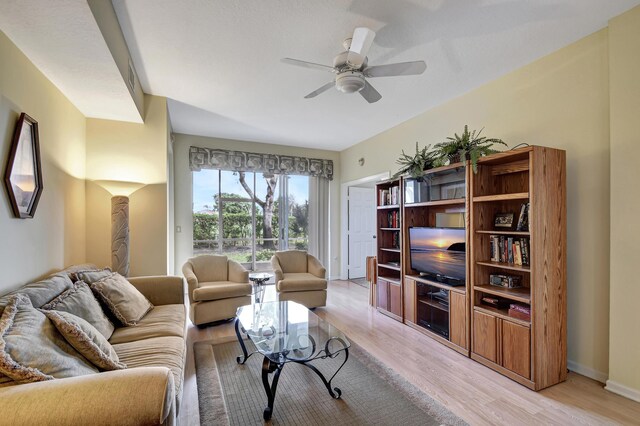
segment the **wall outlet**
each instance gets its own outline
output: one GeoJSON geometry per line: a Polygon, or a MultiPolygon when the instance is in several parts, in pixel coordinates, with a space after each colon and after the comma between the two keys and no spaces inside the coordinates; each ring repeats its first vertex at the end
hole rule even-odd
{"type": "Polygon", "coordinates": [[[181,226],[176,226],[176,233],[181,233],[182,231],[182,230],[181,226]]]}

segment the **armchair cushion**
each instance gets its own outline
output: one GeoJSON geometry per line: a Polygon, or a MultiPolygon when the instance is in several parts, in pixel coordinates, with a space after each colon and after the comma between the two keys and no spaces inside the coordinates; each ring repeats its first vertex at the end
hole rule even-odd
{"type": "Polygon", "coordinates": [[[287,251],[278,251],[274,254],[277,258],[284,273],[304,273],[308,272],[308,267],[307,254],[305,251],[293,250],[289,250],[287,251]]]}
{"type": "Polygon", "coordinates": [[[217,282],[203,282],[199,283],[199,287],[193,291],[193,301],[203,301],[216,300],[250,295],[252,291],[252,287],[250,283],[239,283],[228,281],[221,281],[217,282]]]}
{"type": "Polygon", "coordinates": [[[189,259],[186,263],[191,265],[191,268],[198,282],[229,281],[228,272],[228,259],[226,256],[208,255],[202,255],[189,259]]]}
{"type": "Polygon", "coordinates": [[[284,278],[277,283],[278,291],[287,292],[300,291],[323,290],[327,289],[327,282],[324,278],[319,278],[312,274],[308,273],[285,273],[284,278]]]}

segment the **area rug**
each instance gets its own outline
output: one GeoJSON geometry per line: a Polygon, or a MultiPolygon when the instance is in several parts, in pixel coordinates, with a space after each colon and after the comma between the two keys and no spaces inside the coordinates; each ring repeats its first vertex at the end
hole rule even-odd
{"type": "MultiPolygon", "coordinates": [[[[352,343],[348,361],[331,384],[342,389],[342,397],[336,400],[330,397],[320,379],[307,367],[293,363],[287,364],[282,371],[277,388],[273,416],[268,424],[279,425],[362,425],[366,424],[387,425],[464,425],[465,423],[423,392],[383,365],[359,347],[352,343]]],[[[267,401],[261,378],[261,366],[263,358],[260,354],[255,354],[243,365],[237,365],[235,358],[242,352],[236,340],[223,343],[206,342],[196,343],[194,349],[201,425],[260,425],[265,423],[262,417],[267,401]]],[[[335,360],[315,360],[313,364],[329,378],[344,358],[340,354],[335,360]]],[[[247,341],[247,350],[253,350],[253,344],[247,341]]]]}
{"type": "Polygon", "coordinates": [[[352,278],[354,279],[349,279],[349,281],[358,285],[366,288],[369,289],[370,285],[369,280],[368,282],[366,278],[352,278]]]}

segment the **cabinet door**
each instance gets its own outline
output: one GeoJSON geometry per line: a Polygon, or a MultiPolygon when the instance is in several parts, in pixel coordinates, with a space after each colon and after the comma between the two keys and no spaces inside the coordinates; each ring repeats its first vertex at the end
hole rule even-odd
{"type": "Polygon", "coordinates": [[[402,298],[401,285],[399,284],[389,283],[389,311],[397,316],[402,317],[402,298]]]}
{"type": "Polygon", "coordinates": [[[502,321],[502,366],[526,378],[530,378],[530,328],[506,321],[502,321]]]}
{"type": "Polygon", "coordinates": [[[493,316],[476,311],[474,311],[473,332],[473,352],[497,364],[497,318],[493,316]]]}
{"type": "Polygon", "coordinates": [[[388,304],[388,299],[389,283],[385,280],[379,278],[377,284],[377,307],[381,309],[387,310],[389,309],[388,304]]]}
{"type": "Polygon", "coordinates": [[[454,291],[450,291],[450,341],[460,347],[467,348],[467,332],[466,327],[467,299],[465,294],[461,294],[454,291]]]}
{"type": "Polygon", "coordinates": [[[415,281],[409,278],[405,278],[404,285],[404,320],[409,322],[416,323],[415,312],[415,302],[416,294],[415,281]]]}

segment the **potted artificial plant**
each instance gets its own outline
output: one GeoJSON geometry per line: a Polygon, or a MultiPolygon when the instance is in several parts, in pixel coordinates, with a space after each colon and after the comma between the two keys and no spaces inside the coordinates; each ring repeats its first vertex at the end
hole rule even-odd
{"type": "Polygon", "coordinates": [[[470,160],[475,174],[477,171],[477,161],[480,157],[499,152],[491,147],[495,144],[507,146],[505,142],[500,139],[480,136],[483,129],[479,131],[474,130],[470,132],[465,124],[463,133],[459,136],[456,132],[453,137],[448,137],[446,141],[436,144],[434,148],[437,152],[438,161],[444,162],[448,160],[450,164],[462,161],[470,160]]]}
{"type": "Polygon", "coordinates": [[[393,176],[394,179],[404,174],[408,174],[418,180],[423,180],[423,171],[439,166],[439,161],[440,161],[435,151],[429,152],[430,145],[425,146],[421,151],[418,147],[418,142],[416,142],[416,153],[412,156],[406,154],[403,149],[401,157],[395,162],[402,167],[393,176]]]}

